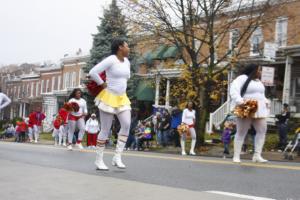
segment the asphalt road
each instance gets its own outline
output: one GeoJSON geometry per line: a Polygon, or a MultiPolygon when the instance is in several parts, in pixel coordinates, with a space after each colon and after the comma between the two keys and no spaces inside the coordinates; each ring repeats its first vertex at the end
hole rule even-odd
{"type": "Polygon", "coordinates": [[[262,200],[273,199],[300,200],[300,164],[294,163],[281,163],[273,162],[266,164],[256,164],[246,161],[240,165],[234,164],[229,160],[199,157],[183,157],[179,155],[160,154],[145,152],[126,152],[123,158],[124,163],[128,166],[126,170],[120,170],[110,165],[113,152],[108,150],[105,155],[105,161],[111,171],[103,172],[95,170],[94,161],[95,153],[89,150],[79,151],[80,150],[68,151],[63,148],[42,145],[22,144],[0,142],[0,176],[1,200],[20,199],[120,199],[181,199],[188,198],[188,200],[196,199],[217,200],[251,199],[262,200]]]}

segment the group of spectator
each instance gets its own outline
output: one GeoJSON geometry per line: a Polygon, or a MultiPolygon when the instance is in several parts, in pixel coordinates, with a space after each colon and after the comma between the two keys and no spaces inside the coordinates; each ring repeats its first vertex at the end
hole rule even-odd
{"type": "Polygon", "coordinates": [[[137,150],[148,150],[151,146],[160,147],[164,147],[171,146],[180,147],[180,137],[177,128],[181,123],[182,115],[182,111],[175,106],[170,112],[166,109],[158,109],[155,114],[148,118],[144,120],[139,120],[137,112],[132,111],[132,119],[130,133],[126,146],[126,149],[137,150]]]}

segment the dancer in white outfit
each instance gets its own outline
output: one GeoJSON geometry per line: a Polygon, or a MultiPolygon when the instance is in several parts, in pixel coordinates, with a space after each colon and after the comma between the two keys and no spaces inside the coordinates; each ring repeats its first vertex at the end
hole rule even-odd
{"type": "Polygon", "coordinates": [[[259,80],[261,76],[261,67],[255,64],[248,64],[242,74],[239,76],[232,82],[230,90],[231,102],[231,108],[233,109],[235,106],[243,104],[247,100],[252,99],[258,101],[258,108],[255,114],[252,118],[237,118],[237,124],[236,122],[237,132],[234,141],[234,153],[233,162],[237,163],[241,163],[240,157],[241,149],[244,142],[245,137],[252,124],[256,131],[255,142],[255,152],[253,158],[253,162],[267,162],[267,160],[263,159],[261,155],[265,139],[267,128],[266,118],[268,117],[269,113],[269,102],[265,96],[265,88],[262,82],[259,80]]]}
{"type": "Polygon", "coordinates": [[[7,95],[1,92],[0,93],[0,111],[11,103],[11,99],[8,97],[7,96],[7,95]]]}
{"type": "Polygon", "coordinates": [[[69,103],[76,103],[79,107],[78,111],[74,111],[69,114],[68,117],[68,141],[69,145],[67,146],[68,150],[72,150],[72,143],[74,134],[76,127],[79,129],[78,138],[76,144],[76,145],[79,149],[83,149],[82,143],[81,143],[84,136],[85,130],[85,121],[84,119],[88,112],[87,108],[87,104],[85,100],[82,97],[82,92],[81,90],[77,88],[78,89],[74,89],[69,98],[68,104],[69,103]]]}
{"type": "Polygon", "coordinates": [[[108,170],[108,167],[104,164],[103,157],[103,152],[105,148],[105,144],[110,134],[113,119],[115,114],[118,118],[121,126],[118,136],[118,139],[116,147],[116,152],[112,161],[112,165],[122,169],[126,168],[121,159],[121,156],[129,134],[131,119],[131,109],[130,102],[126,94],[127,82],[130,77],[130,63],[127,58],[129,54],[129,49],[128,44],[123,40],[117,39],[111,44],[112,55],[106,58],[94,67],[92,69],[89,73],[90,76],[96,83],[104,88],[94,100],[100,111],[100,118],[101,130],[98,136],[97,143],[97,148],[96,165],[98,170],[108,170]],[[104,82],[99,75],[99,74],[105,71],[107,82],[104,82]]]}
{"type": "MultiPolygon", "coordinates": [[[[196,114],[194,109],[193,108],[193,103],[191,102],[189,102],[187,107],[188,108],[184,109],[182,116],[182,123],[186,124],[189,128],[189,132],[191,135],[192,140],[191,143],[191,148],[189,154],[192,155],[196,155],[194,151],[196,143],[196,134],[194,126],[195,124],[195,118],[196,118],[195,114],[196,114]]],[[[183,133],[181,136],[181,141],[182,155],[186,155],[185,148],[186,137],[186,133],[183,133]]]]}

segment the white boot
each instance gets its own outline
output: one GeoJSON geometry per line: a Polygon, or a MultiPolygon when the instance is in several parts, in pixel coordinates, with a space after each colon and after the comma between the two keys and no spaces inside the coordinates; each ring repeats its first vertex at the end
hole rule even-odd
{"type": "Polygon", "coordinates": [[[67,137],[65,136],[63,136],[63,146],[67,146],[66,141],[67,141],[67,137]]]}
{"type": "Polygon", "coordinates": [[[186,155],[185,146],[185,141],[181,139],[180,144],[181,142],[181,146],[182,152],[181,153],[182,155],[186,155]]]}
{"type": "Polygon", "coordinates": [[[37,143],[38,142],[39,134],[38,133],[34,133],[35,139],[35,141],[33,142],[37,143]]]}
{"type": "Polygon", "coordinates": [[[103,160],[103,158],[105,146],[101,146],[103,147],[98,147],[96,151],[96,159],[95,164],[98,170],[101,170],[106,171],[110,169],[105,165],[105,164],[103,160]]]}
{"type": "Polygon", "coordinates": [[[196,153],[194,151],[196,143],[196,140],[192,140],[191,142],[191,146],[190,153],[188,154],[192,155],[196,155],[196,153]]]}
{"type": "Polygon", "coordinates": [[[54,146],[57,146],[58,144],[58,139],[59,138],[55,137],[55,141],[54,146]]]}
{"type": "Polygon", "coordinates": [[[241,151],[243,143],[243,141],[240,141],[234,140],[234,151],[233,162],[236,163],[241,163],[240,156],[241,151]]]}
{"type": "Polygon", "coordinates": [[[268,162],[269,161],[265,159],[260,155],[262,154],[256,153],[253,155],[253,159],[252,160],[253,162],[264,163],[268,162]]]}
{"type": "Polygon", "coordinates": [[[261,163],[265,163],[269,161],[265,159],[261,156],[261,155],[265,139],[264,137],[261,139],[259,139],[255,140],[255,153],[254,153],[252,161],[255,162],[261,163]]]}
{"type": "Polygon", "coordinates": [[[112,160],[112,165],[117,167],[121,169],[125,169],[126,167],[122,161],[121,156],[122,153],[124,149],[126,143],[122,141],[118,140],[116,147],[116,151],[114,156],[112,160]]]}
{"type": "Polygon", "coordinates": [[[62,144],[62,137],[63,136],[59,135],[58,144],[60,147],[62,144]]]}

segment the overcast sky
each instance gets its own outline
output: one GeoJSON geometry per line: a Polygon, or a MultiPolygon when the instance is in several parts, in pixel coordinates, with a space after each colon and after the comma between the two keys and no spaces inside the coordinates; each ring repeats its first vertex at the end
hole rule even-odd
{"type": "Polygon", "coordinates": [[[24,62],[32,63],[37,62],[42,62],[48,60],[56,62],[66,54],[70,54],[75,53],[80,47],[84,52],[88,52],[92,45],[92,34],[97,32],[96,26],[100,23],[98,17],[103,15],[103,6],[107,8],[112,0],[0,0],[0,65],[13,64],[20,64],[24,62]]]}

